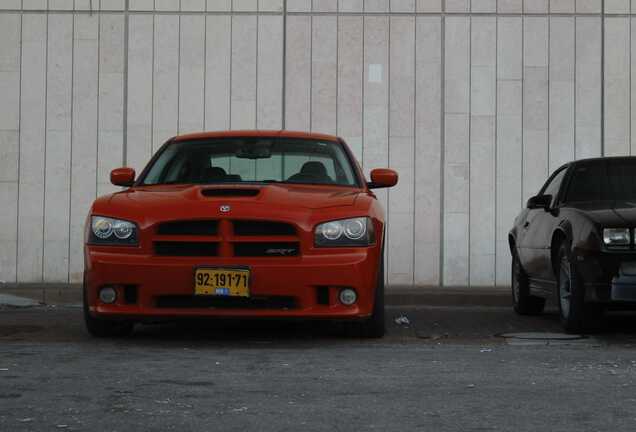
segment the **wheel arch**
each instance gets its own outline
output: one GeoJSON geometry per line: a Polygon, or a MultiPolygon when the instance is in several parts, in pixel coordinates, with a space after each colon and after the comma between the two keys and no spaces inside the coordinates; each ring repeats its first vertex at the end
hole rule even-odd
{"type": "Polygon", "coordinates": [[[561,245],[564,241],[571,240],[572,237],[571,226],[568,221],[563,221],[556,227],[553,233],[551,239],[550,246],[551,264],[555,276],[558,268],[559,253],[559,249],[561,245]]]}

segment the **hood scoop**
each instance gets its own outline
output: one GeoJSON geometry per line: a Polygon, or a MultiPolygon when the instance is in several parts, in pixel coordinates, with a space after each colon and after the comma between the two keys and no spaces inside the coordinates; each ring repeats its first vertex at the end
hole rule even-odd
{"type": "Polygon", "coordinates": [[[252,197],[256,196],[260,193],[260,189],[256,188],[209,188],[201,190],[201,194],[206,197],[252,197]]]}

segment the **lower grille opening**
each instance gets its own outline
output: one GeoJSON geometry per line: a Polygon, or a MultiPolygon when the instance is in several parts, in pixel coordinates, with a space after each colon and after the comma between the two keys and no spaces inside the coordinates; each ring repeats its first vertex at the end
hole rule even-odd
{"type": "Polygon", "coordinates": [[[124,302],[127,304],[136,304],[138,300],[138,290],[137,286],[133,285],[125,285],[124,288],[124,302]]]}
{"type": "Polygon", "coordinates": [[[207,308],[230,309],[277,309],[281,310],[288,309],[297,309],[297,303],[295,297],[283,296],[266,296],[242,297],[206,296],[159,296],[156,301],[157,308],[207,308]]]}
{"type": "Polygon", "coordinates": [[[299,255],[299,242],[242,242],[234,244],[234,255],[241,257],[287,257],[299,255]]]}
{"type": "Polygon", "coordinates": [[[322,305],[329,305],[329,287],[325,286],[318,286],[320,287],[316,287],[316,303],[322,305]]]}
{"type": "Polygon", "coordinates": [[[153,242],[156,255],[165,256],[218,256],[218,244],[214,242],[182,242],[162,241],[153,242]]]}

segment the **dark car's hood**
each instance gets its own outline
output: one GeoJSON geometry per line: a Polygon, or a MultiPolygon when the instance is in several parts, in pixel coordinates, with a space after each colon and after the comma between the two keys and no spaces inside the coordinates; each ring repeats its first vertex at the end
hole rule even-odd
{"type": "Polygon", "coordinates": [[[291,208],[320,209],[334,207],[351,206],[362,191],[356,188],[316,185],[277,184],[275,185],[237,185],[187,186],[181,185],[136,187],[125,192],[113,195],[110,201],[110,205],[141,207],[147,210],[162,210],[182,206],[186,206],[193,209],[201,205],[208,207],[211,203],[228,204],[238,202],[262,205],[274,208],[291,208]],[[242,196],[239,192],[252,191],[253,196],[242,196]]]}
{"type": "Polygon", "coordinates": [[[600,201],[594,202],[570,203],[567,205],[583,213],[595,223],[602,226],[609,226],[636,225],[636,202],[620,201],[600,201]]]}

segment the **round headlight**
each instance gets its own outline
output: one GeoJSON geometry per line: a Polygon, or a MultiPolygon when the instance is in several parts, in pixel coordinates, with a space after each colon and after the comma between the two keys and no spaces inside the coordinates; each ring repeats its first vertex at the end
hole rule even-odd
{"type": "Polygon", "coordinates": [[[346,237],[352,240],[358,240],[362,238],[366,233],[366,225],[365,220],[361,219],[353,219],[345,222],[344,232],[346,237]]]}
{"type": "Polygon", "coordinates": [[[113,231],[116,237],[122,240],[130,238],[133,233],[134,229],[133,225],[131,223],[123,221],[116,221],[113,225],[113,231]]]}
{"type": "Polygon", "coordinates": [[[107,239],[112,235],[113,231],[113,226],[110,220],[103,218],[94,218],[92,225],[92,230],[96,237],[103,239],[107,239]]]}
{"type": "Polygon", "coordinates": [[[326,239],[331,240],[336,240],[342,236],[343,230],[343,225],[339,222],[330,222],[322,225],[322,234],[326,239]]]}

